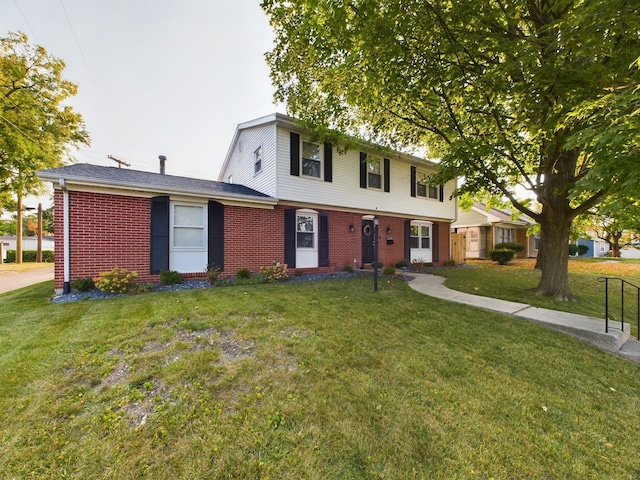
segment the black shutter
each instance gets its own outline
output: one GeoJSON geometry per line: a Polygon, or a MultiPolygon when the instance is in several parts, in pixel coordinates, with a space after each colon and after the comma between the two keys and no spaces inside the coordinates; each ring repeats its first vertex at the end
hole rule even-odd
{"type": "Polygon", "coordinates": [[[404,259],[411,262],[411,221],[407,219],[404,223],[404,259]]]}
{"type": "Polygon", "coordinates": [[[440,202],[444,202],[444,187],[445,186],[441,185],[439,187],[439,200],[440,202]]]}
{"type": "Polygon", "coordinates": [[[433,223],[431,231],[432,241],[432,260],[434,263],[439,262],[439,223],[433,223]]]}
{"type": "Polygon", "coordinates": [[[300,176],[300,135],[290,131],[290,175],[300,176]]]}
{"type": "Polygon", "coordinates": [[[214,267],[218,267],[221,271],[224,270],[224,205],[214,201],[209,201],[208,206],[208,266],[214,267]]]}
{"type": "Polygon", "coordinates": [[[332,182],[332,147],[330,143],[324,143],[324,181],[328,182],[332,182]]]}
{"type": "Polygon", "coordinates": [[[321,267],[325,267],[329,266],[329,240],[328,217],[327,213],[319,213],[319,226],[318,239],[319,237],[318,252],[319,257],[318,260],[318,265],[321,267]]]}
{"type": "Polygon", "coordinates": [[[150,254],[150,274],[158,274],[160,271],[169,269],[169,213],[170,204],[168,196],[151,197],[150,254]]]}
{"type": "Polygon", "coordinates": [[[411,197],[416,197],[416,188],[417,174],[417,170],[415,166],[411,166],[410,169],[410,191],[411,197]]]}
{"type": "Polygon", "coordinates": [[[295,268],[296,264],[296,209],[294,208],[284,210],[284,261],[288,266],[290,268],[295,268]]]}
{"type": "Polygon", "coordinates": [[[384,191],[386,192],[390,192],[390,160],[386,158],[384,158],[384,191]]]}
{"type": "Polygon", "coordinates": [[[367,154],[362,152],[360,152],[360,188],[367,188],[367,164],[366,160],[367,158],[367,154]]]}

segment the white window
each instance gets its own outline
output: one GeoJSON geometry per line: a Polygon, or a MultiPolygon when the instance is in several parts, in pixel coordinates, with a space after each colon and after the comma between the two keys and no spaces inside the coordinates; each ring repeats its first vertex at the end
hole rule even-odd
{"type": "Polygon", "coordinates": [[[322,164],[320,151],[321,153],[320,145],[307,141],[302,140],[302,175],[317,178],[321,178],[322,164]]]}
{"type": "Polygon", "coordinates": [[[379,189],[382,188],[382,183],[381,164],[380,160],[369,160],[367,163],[367,179],[369,188],[375,188],[379,189]]]}
{"type": "Polygon", "coordinates": [[[254,153],[254,174],[257,174],[261,172],[262,168],[262,149],[260,146],[254,153]]]}
{"type": "Polygon", "coordinates": [[[205,211],[204,206],[199,206],[179,204],[173,204],[173,236],[172,247],[182,249],[201,249],[205,247],[205,211]]]}
{"type": "Polygon", "coordinates": [[[411,249],[430,249],[430,225],[422,224],[411,224],[411,249]]]}
{"type": "Polygon", "coordinates": [[[495,243],[503,243],[514,242],[514,230],[510,228],[497,227],[497,242],[495,243]]]}
{"type": "Polygon", "coordinates": [[[416,176],[416,195],[421,197],[433,199],[440,200],[440,190],[439,186],[431,186],[427,184],[427,179],[428,175],[423,172],[418,172],[416,176]]]}
{"type": "Polygon", "coordinates": [[[315,248],[315,222],[316,216],[308,215],[298,215],[296,223],[297,227],[297,231],[296,242],[297,248],[315,248]]]}

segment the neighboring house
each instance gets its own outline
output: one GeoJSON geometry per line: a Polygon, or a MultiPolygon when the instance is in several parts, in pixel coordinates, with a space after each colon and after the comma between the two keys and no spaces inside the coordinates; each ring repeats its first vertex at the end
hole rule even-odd
{"type": "Polygon", "coordinates": [[[606,256],[606,254],[610,252],[610,245],[606,241],[598,239],[587,239],[581,238],[577,240],[576,244],[585,246],[589,249],[580,257],[601,257],[606,256]]]}
{"type": "MultiPolygon", "coordinates": [[[[8,250],[16,250],[16,236],[0,236],[0,242],[2,245],[2,261],[6,260],[6,254],[8,250]]],[[[38,245],[38,236],[22,237],[22,251],[32,250],[37,251],[38,245]]],[[[53,251],[55,245],[53,236],[46,235],[42,237],[42,250],[49,250],[53,251]]]]}
{"type": "Polygon", "coordinates": [[[483,259],[488,258],[488,252],[494,248],[496,244],[507,242],[515,242],[525,245],[525,250],[517,254],[518,258],[537,257],[539,235],[527,235],[528,229],[535,224],[533,220],[523,215],[514,220],[509,212],[494,208],[487,208],[485,204],[475,203],[471,209],[467,211],[459,208],[457,219],[451,224],[452,232],[465,235],[465,257],[469,259],[483,259]]]}
{"type": "Polygon", "coordinates": [[[287,263],[290,269],[328,271],[346,266],[365,267],[373,262],[374,218],[378,221],[378,260],[387,266],[404,259],[442,264],[449,259],[449,227],[455,216],[455,203],[449,199],[455,182],[436,188],[423,185],[419,179],[435,170],[436,164],[420,158],[396,152],[381,156],[373,155],[371,147],[341,153],[333,146],[316,142],[289,117],[275,114],[238,125],[217,182],[116,168],[77,164],[39,172],[39,177],[54,184],[56,244],[64,247],[56,249],[55,288],[68,291],[70,282],[118,267],[138,271],[140,282],[157,281],[160,270],[176,270],[188,277],[203,276],[208,265],[215,265],[228,277],[244,267],[256,272],[275,261],[287,263]]]}

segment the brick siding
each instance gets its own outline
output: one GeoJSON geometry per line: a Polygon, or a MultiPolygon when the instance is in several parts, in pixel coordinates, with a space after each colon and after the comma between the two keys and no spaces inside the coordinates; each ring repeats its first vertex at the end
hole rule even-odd
{"type": "MultiPolygon", "coordinates": [[[[99,273],[119,267],[138,272],[139,283],[158,282],[159,275],[150,275],[150,199],[110,194],[69,191],[70,215],[70,281],[86,277],[96,277],[99,273]]],[[[233,276],[239,269],[248,268],[254,273],[275,261],[284,262],[284,210],[292,207],[278,206],[273,209],[225,206],[224,213],[225,228],[224,251],[224,276],[233,276]]],[[[309,271],[341,270],[346,265],[358,267],[362,264],[361,235],[362,214],[331,210],[327,210],[329,229],[329,267],[314,269],[309,271]],[[355,231],[349,231],[352,224],[355,231]]],[[[393,265],[404,258],[404,218],[380,216],[379,221],[379,260],[385,265],[393,265]],[[387,237],[394,239],[392,244],[387,244],[387,237]],[[387,226],[391,231],[387,235],[387,226]]],[[[55,289],[62,289],[64,280],[63,263],[63,193],[58,188],[55,192],[55,239],[57,247],[55,253],[55,289]]],[[[440,265],[449,259],[449,223],[440,222],[439,259],[440,265]]],[[[204,272],[184,274],[184,278],[204,278],[204,272]]]]}

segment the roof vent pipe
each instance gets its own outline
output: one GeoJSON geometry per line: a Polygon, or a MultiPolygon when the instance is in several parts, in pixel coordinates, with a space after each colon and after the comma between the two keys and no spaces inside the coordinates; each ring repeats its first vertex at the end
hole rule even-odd
{"type": "Polygon", "coordinates": [[[166,156],[162,155],[159,155],[160,165],[160,174],[164,175],[165,173],[165,168],[166,156]]]}

